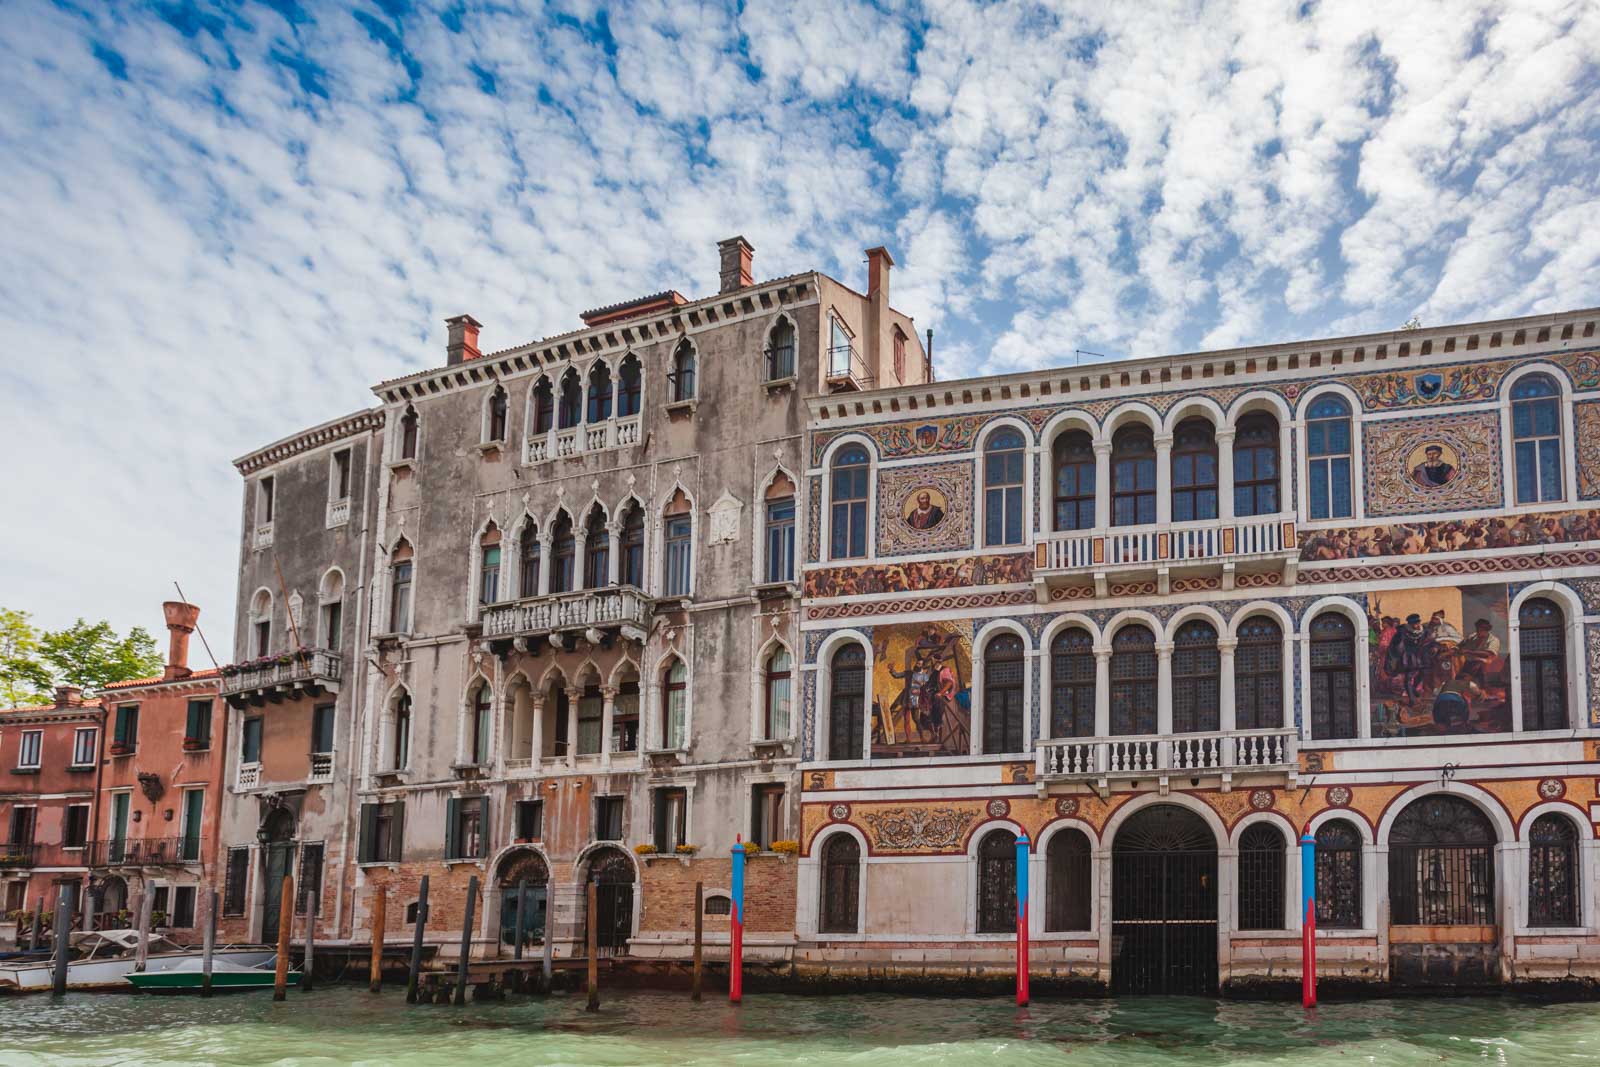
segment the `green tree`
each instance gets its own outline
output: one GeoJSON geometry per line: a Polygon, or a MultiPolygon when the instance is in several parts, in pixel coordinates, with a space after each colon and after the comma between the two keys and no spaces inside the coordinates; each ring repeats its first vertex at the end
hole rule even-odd
{"type": "Polygon", "coordinates": [[[119,636],[105,620],[90,624],[80,617],[73,625],[62,630],[43,633],[40,641],[42,658],[51,668],[57,684],[71,684],[92,691],[111,683],[160,674],[163,663],[156,641],[143,627],[134,626],[124,638],[119,636]]]}
{"type": "Polygon", "coordinates": [[[46,702],[52,682],[51,670],[40,660],[41,635],[29,620],[29,613],[0,607],[0,700],[8,707],[46,702]]]}

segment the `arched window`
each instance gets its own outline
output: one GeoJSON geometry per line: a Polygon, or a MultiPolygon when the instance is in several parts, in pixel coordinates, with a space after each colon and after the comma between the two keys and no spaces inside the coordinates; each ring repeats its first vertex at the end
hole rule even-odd
{"type": "Polygon", "coordinates": [[[763,541],[765,553],[764,577],[767,583],[794,581],[795,545],[795,485],[786,475],[779,473],[772,480],[765,493],[765,525],[763,541]]]}
{"type": "Polygon", "coordinates": [[[1154,634],[1142,624],[1131,624],[1118,630],[1112,640],[1110,707],[1111,711],[1111,734],[1116,735],[1133,735],[1154,734],[1157,729],[1157,697],[1158,667],[1154,634]]]}
{"type": "Polygon", "coordinates": [[[1560,392],[1554,380],[1546,374],[1530,374],[1516,381],[1511,393],[1514,479],[1517,504],[1563,500],[1560,392]]]}
{"type": "Polygon", "coordinates": [[[588,400],[587,419],[588,423],[598,423],[610,419],[612,410],[612,380],[609,366],[602,360],[597,360],[590,369],[587,396],[588,400]]]}
{"type": "Polygon", "coordinates": [[[1175,733],[1220,731],[1220,660],[1217,630],[1208,622],[1195,618],[1182,625],[1175,636],[1172,666],[1172,728],[1175,733]]]}
{"type": "Polygon", "coordinates": [[[1218,513],[1218,489],[1217,448],[1213,425],[1204,418],[1194,417],[1182,421],[1175,430],[1171,461],[1171,519],[1176,522],[1216,519],[1218,513]]]}
{"type": "Polygon", "coordinates": [[[468,757],[471,763],[478,766],[486,766],[489,762],[489,748],[492,732],[492,692],[487,682],[479,685],[472,694],[468,757]]]}
{"type": "Polygon", "coordinates": [[[554,426],[554,390],[549,377],[541,376],[532,389],[532,433],[537,434],[545,434],[554,426]]]}
{"type": "Polygon", "coordinates": [[[642,398],[642,376],[640,362],[636,356],[630,353],[622,362],[619,369],[619,386],[617,394],[617,414],[620,419],[638,414],[641,408],[642,398]]]}
{"type": "Polygon", "coordinates": [[[1267,412],[1254,412],[1244,416],[1238,423],[1233,455],[1234,477],[1234,510],[1236,517],[1276,515],[1279,510],[1279,427],[1276,419],[1267,412]]]}
{"type": "Polygon", "coordinates": [[[1069,627],[1058,632],[1051,642],[1051,678],[1050,737],[1057,738],[1093,736],[1095,729],[1095,705],[1096,661],[1093,650],[1093,640],[1088,631],[1080,627],[1069,627]]]}
{"type": "Polygon", "coordinates": [[[390,633],[406,633],[410,626],[413,572],[413,551],[409,541],[401,540],[391,555],[390,568],[390,633]]]}
{"type": "Polygon", "coordinates": [[[1352,469],[1353,465],[1351,414],[1348,404],[1337,395],[1325,395],[1312,404],[1307,414],[1307,440],[1309,515],[1311,519],[1347,518],[1353,515],[1352,469]]]}
{"type": "Polygon", "coordinates": [[[773,328],[769,338],[766,354],[766,376],[768,381],[775,381],[795,376],[795,359],[796,347],[794,326],[787,316],[781,316],[773,328]]]}
{"type": "Polygon", "coordinates": [[[1021,545],[1023,538],[1023,496],[1025,443],[1021,433],[1008,427],[991,434],[985,445],[984,468],[985,502],[985,544],[990,546],[1021,545]]]}
{"type": "Polygon", "coordinates": [[[1080,830],[1069,828],[1058,831],[1052,836],[1046,850],[1046,932],[1053,932],[1089,930],[1091,925],[1091,849],[1087,836],[1080,830]]]}
{"type": "Polygon", "coordinates": [[[414,406],[408,405],[401,420],[400,459],[415,459],[417,455],[419,428],[419,417],[414,406]]]}
{"type": "Polygon", "coordinates": [[[501,386],[496,385],[489,399],[484,442],[504,442],[507,436],[507,412],[508,406],[506,390],[501,386]]]}
{"type": "Polygon", "coordinates": [[[498,528],[491,522],[488,528],[480,539],[480,580],[479,599],[481,604],[494,604],[500,599],[501,537],[498,528]]]}
{"type": "Polygon", "coordinates": [[[840,450],[834,459],[831,475],[831,555],[833,559],[862,558],[866,556],[868,483],[870,474],[869,458],[866,449],[851,444],[840,450]]]}
{"type": "Polygon", "coordinates": [[[580,423],[582,412],[582,386],[579,374],[575,367],[569,367],[561,380],[558,414],[558,428],[565,429],[576,427],[580,423]]]}
{"type": "Polygon", "coordinates": [[[1323,824],[1315,833],[1315,901],[1317,926],[1330,929],[1359,929],[1362,925],[1362,840],[1356,829],[1347,821],[1335,819],[1323,824]]]}
{"type": "Polygon", "coordinates": [[[1091,436],[1084,430],[1073,430],[1060,434],[1055,440],[1052,451],[1054,466],[1054,530],[1059,531],[1092,530],[1096,523],[1096,459],[1091,436]]]}
{"type": "Polygon", "coordinates": [[[256,593],[251,610],[251,654],[258,658],[267,656],[271,650],[273,600],[270,592],[264,589],[256,593]]]}
{"type": "Polygon", "coordinates": [[[663,747],[667,749],[680,749],[685,747],[687,706],[687,668],[682,660],[675,658],[664,675],[662,713],[662,729],[663,747]]]}
{"type": "Polygon", "coordinates": [[[344,583],[342,573],[335,569],[328,572],[324,577],[319,595],[321,631],[320,646],[337,652],[342,645],[344,583]]]}
{"type": "Polygon", "coordinates": [[[554,593],[569,592],[574,589],[575,573],[575,538],[572,520],[565,510],[558,513],[552,532],[552,572],[550,578],[550,591],[554,593]]]}
{"type": "Polygon", "coordinates": [[[984,649],[984,752],[988,754],[1014,753],[1024,751],[1024,646],[1021,638],[1012,633],[1003,633],[990,640],[984,649]]]}
{"type": "Polygon", "coordinates": [[[863,757],[867,678],[865,650],[860,644],[853,642],[842,645],[833,653],[831,664],[831,688],[829,700],[829,758],[835,760],[859,759],[863,757]]]}
{"type": "Polygon", "coordinates": [[[1523,729],[1532,731],[1545,730],[1563,730],[1568,729],[1565,619],[1561,608],[1551,599],[1539,597],[1526,600],[1519,609],[1519,650],[1523,729]]]}
{"type": "Polygon", "coordinates": [[[1285,928],[1286,866],[1286,845],[1282,832],[1270,824],[1258,822],[1246,828],[1240,837],[1239,866],[1239,929],[1252,930],[1276,930],[1285,928]]]}
{"type": "Polygon", "coordinates": [[[694,399],[696,395],[696,359],[693,347],[686,338],[675,349],[672,359],[673,368],[669,375],[670,394],[673,402],[681,402],[694,399]]]}
{"type": "Polygon", "coordinates": [[[821,907],[819,928],[822,933],[854,934],[859,932],[860,847],[855,838],[849,833],[835,832],[825,840],[822,851],[821,907]]]}
{"type": "Polygon", "coordinates": [[[585,528],[585,563],[584,586],[591,589],[607,587],[610,583],[610,535],[605,522],[605,514],[597,504],[591,509],[585,528]]]}
{"type": "Polygon", "coordinates": [[[1355,665],[1355,632],[1351,621],[1340,612],[1326,611],[1314,618],[1310,628],[1311,702],[1311,733],[1314,740],[1354,738],[1358,736],[1355,665]]]}
{"type": "Polygon", "coordinates": [[[1466,799],[1445,794],[1433,794],[1414,801],[1397,816],[1389,836],[1389,888],[1392,923],[1398,925],[1487,926],[1496,925],[1494,862],[1495,831],[1486,816],[1466,799]]]}
{"type": "Polygon", "coordinates": [[[539,538],[536,524],[530,520],[525,522],[522,528],[519,541],[519,596],[526,598],[539,595],[539,588],[542,547],[539,538]]]}
{"type": "Polygon", "coordinates": [[[645,582],[644,551],[644,516],[642,507],[635,501],[625,510],[621,540],[621,583],[643,589],[645,582]]]}
{"type": "Polygon", "coordinates": [[[978,852],[976,933],[1010,933],[1015,931],[1017,919],[1016,900],[1016,837],[1010,830],[996,829],[985,835],[980,843],[978,852]]]}
{"type": "Polygon", "coordinates": [[[663,560],[665,572],[664,595],[670,597],[684,597],[690,594],[692,571],[692,519],[687,499],[678,492],[671,507],[676,510],[665,517],[663,533],[663,560]]]}
{"type": "Polygon", "coordinates": [[[1111,462],[1112,466],[1112,521],[1114,526],[1147,525],[1156,522],[1156,455],[1152,433],[1148,427],[1136,424],[1120,428],[1113,437],[1111,462]]]}
{"type": "Polygon", "coordinates": [[[1236,728],[1243,730],[1274,729],[1283,727],[1283,632],[1277,621],[1270,616],[1256,615],[1248,618],[1239,626],[1234,665],[1235,685],[1236,728]]]}
{"type": "Polygon", "coordinates": [[[1578,851],[1579,839],[1577,829],[1569,818],[1553,813],[1547,813],[1535,819],[1529,831],[1529,925],[1537,927],[1574,927],[1579,925],[1581,912],[1578,889],[1580,884],[1578,851]]]}
{"type": "Polygon", "coordinates": [[[409,767],[412,703],[409,693],[403,693],[396,702],[394,714],[391,747],[391,769],[403,770],[409,767]]]}
{"type": "Polygon", "coordinates": [[[788,737],[790,726],[791,698],[791,658],[787,649],[780,646],[769,655],[764,669],[764,739],[769,740],[779,740],[788,737]]]}

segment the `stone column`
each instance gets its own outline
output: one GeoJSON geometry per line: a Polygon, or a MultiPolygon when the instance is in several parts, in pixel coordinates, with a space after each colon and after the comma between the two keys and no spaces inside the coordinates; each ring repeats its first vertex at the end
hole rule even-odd
{"type": "Polygon", "coordinates": [[[1231,520],[1234,516],[1234,496],[1233,446],[1236,432],[1230,428],[1216,430],[1215,436],[1218,452],[1218,516],[1220,520],[1231,520]]]}
{"type": "Polygon", "coordinates": [[[1239,639],[1231,637],[1223,637],[1218,640],[1219,661],[1220,717],[1219,728],[1225,732],[1236,730],[1235,652],[1239,639]]]}
{"type": "Polygon", "coordinates": [[[567,765],[571,767],[575,766],[578,751],[579,707],[583,692],[581,687],[572,687],[565,690],[568,700],[568,750],[566,758],[567,765]]]}
{"type": "Polygon", "coordinates": [[[533,719],[531,733],[531,750],[532,768],[536,770],[540,768],[543,757],[544,739],[544,723],[546,704],[546,696],[542,693],[533,693],[530,698],[533,719]]]}
{"type": "Polygon", "coordinates": [[[1156,516],[1158,525],[1169,525],[1172,520],[1171,497],[1171,454],[1173,442],[1173,434],[1157,434],[1154,438],[1156,453],[1156,516]]]}
{"type": "Polygon", "coordinates": [[[611,523],[606,526],[609,540],[607,584],[613,587],[620,585],[621,569],[621,525],[617,523],[611,523]]]}
{"type": "Polygon", "coordinates": [[[1095,483],[1096,489],[1095,512],[1095,525],[1097,530],[1104,531],[1112,524],[1111,506],[1112,487],[1111,478],[1111,458],[1112,446],[1110,441],[1096,441],[1093,445],[1096,467],[1095,483]]]}
{"type": "Polygon", "coordinates": [[[620,691],[617,687],[607,686],[601,688],[603,704],[602,723],[601,751],[604,766],[609,767],[611,762],[612,750],[612,735],[614,719],[615,700],[620,691]]]}
{"type": "Polygon", "coordinates": [[[1108,645],[1094,648],[1096,663],[1094,734],[1098,737],[1110,736],[1111,730],[1110,709],[1111,667],[1112,648],[1108,645]]]}
{"type": "Polygon", "coordinates": [[[547,530],[542,531],[539,539],[540,547],[540,570],[538,582],[538,595],[547,595],[551,592],[552,572],[555,566],[552,554],[553,538],[551,531],[547,530]]]}
{"type": "Polygon", "coordinates": [[[1158,680],[1157,734],[1167,737],[1173,733],[1173,713],[1171,687],[1172,677],[1172,660],[1174,645],[1172,641],[1157,641],[1156,648],[1158,659],[1158,680]]]}

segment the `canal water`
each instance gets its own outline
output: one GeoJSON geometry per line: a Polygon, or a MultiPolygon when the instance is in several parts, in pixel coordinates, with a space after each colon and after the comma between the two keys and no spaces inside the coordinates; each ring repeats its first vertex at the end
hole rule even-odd
{"type": "Polygon", "coordinates": [[[583,1011],[583,996],[517,997],[494,1003],[406,1008],[400,991],[374,996],[354,986],[292,994],[284,1005],[256,993],[211,999],[78,995],[0,999],[0,1066],[218,1063],[234,1065],[349,1064],[460,1067],[476,1064],[737,1067],[917,1067],[1074,1065],[1132,1067],[1216,1064],[1568,1064],[1600,1062],[1600,1014],[1593,1005],[1533,1003],[1511,999],[1406,1000],[1335,1003],[1308,1014],[1294,1004],[1160,999],[1043,1002],[1021,1010],[1000,1000],[918,998],[883,995],[808,997],[751,994],[739,1009],[712,995],[696,1006],[684,994],[617,992],[593,1015],[583,1011]]]}

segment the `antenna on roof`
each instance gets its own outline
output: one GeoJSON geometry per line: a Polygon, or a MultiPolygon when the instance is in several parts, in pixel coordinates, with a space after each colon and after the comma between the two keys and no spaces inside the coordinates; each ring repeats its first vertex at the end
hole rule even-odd
{"type": "MultiPolygon", "coordinates": [[[[1074,349],[1074,357],[1091,356],[1100,359],[1107,359],[1111,358],[1107,354],[1086,350],[1074,349]]],[[[1074,366],[1081,365],[1081,358],[1075,358],[1074,366]]]]}

